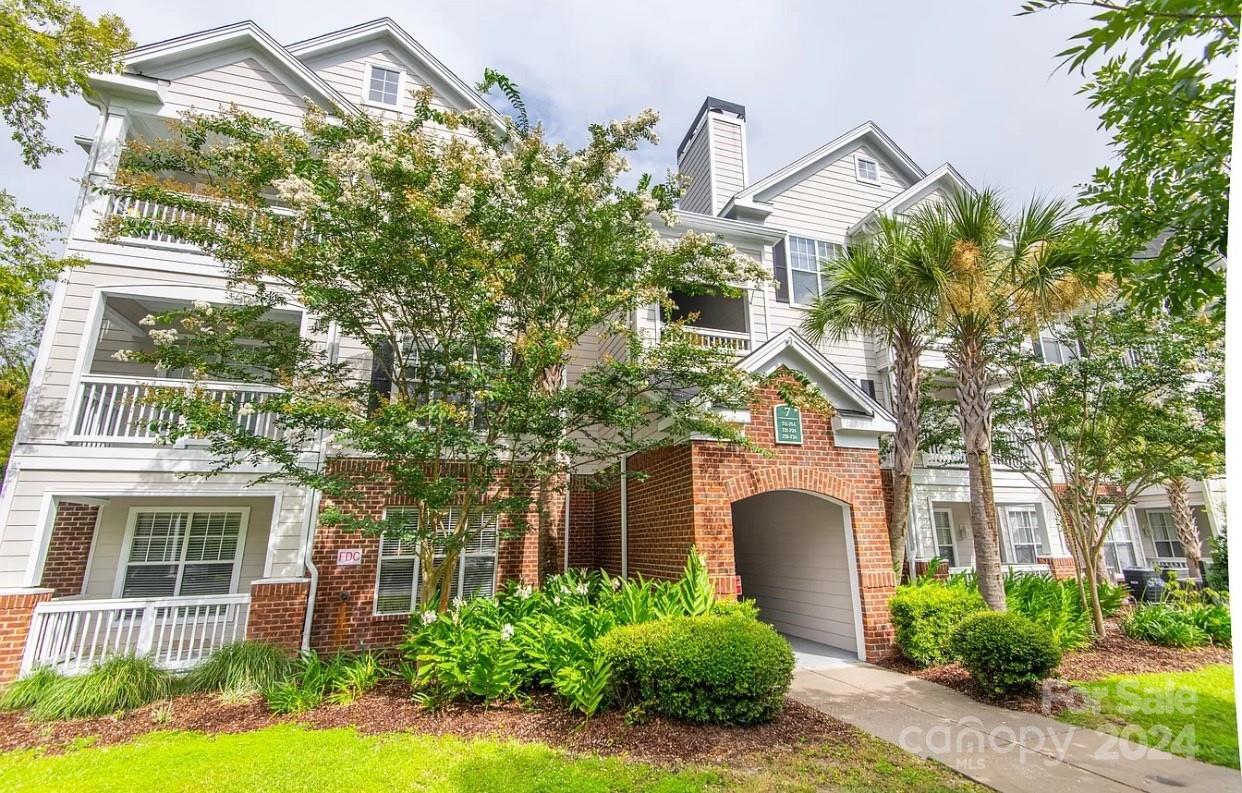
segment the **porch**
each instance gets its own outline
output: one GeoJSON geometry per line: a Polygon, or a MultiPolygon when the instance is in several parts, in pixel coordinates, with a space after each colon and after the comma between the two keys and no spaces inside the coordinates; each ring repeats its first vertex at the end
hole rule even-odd
{"type": "Polygon", "coordinates": [[[20,667],[22,673],[44,665],[68,674],[79,673],[111,657],[127,655],[149,656],[157,665],[170,670],[187,670],[221,647],[249,636],[252,586],[263,581],[270,568],[276,500],[271,497],[94,498],[63,496],[56,502],[51,534],[42,563],[40,586],[52,596],[34,606],[20,667]]]}
{"type": "MultiPolygon", "coordinates": [[[[1040,503],[999,503],[997,507],[1002,567],[1006,573],[1031,573],[1054,575],[1059,573],[1055,560],[1062,555],[1055,529],[1040,503]]],[[[947,564],[950,573],[974,571],[974,551],[968,502],[938,499],[934,497],[927,500],[917,512],[911,529],[912,557],[917,571],[933,558],[938,558],[947,564]]]]}

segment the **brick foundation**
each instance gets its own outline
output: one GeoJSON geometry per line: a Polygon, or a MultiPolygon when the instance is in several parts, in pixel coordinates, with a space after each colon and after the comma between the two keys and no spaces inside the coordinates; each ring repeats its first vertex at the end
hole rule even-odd
{"type": "Polygon", "coordinates": [[[34,610],[37,604],[51,599],[53,593],[48,589],[27,589],[0,593],[0,686],[16,678],[19,673],[34,610]]]}
{"type": "Polygon", "coordinates": [[[300,649],[310,586],[310,580],[275,580],[253,582],[250,589],[251,599],[246,635],[247,639],[260,641],[296,652],[300,649]]]}
{"type": "Polygon", "coordinates": [[[1037,558],[1037,563],[1047,565],[1053,578],[1058,579],[1069,579],[1075,577],[1076,573],[1073,557],[1060,557],[1042,556],[1037,558]]]}
{"type": "MultiPolygon", "coordinates": [[[[944,581],[948,580],[950,575],[948,561],[942,559],[939,563],[938,567],[934,574],[935,579],[944,581]]],[[[925,574],[929,566],[929,560],[915,560],[914,565],[914,576],[921,576],[925,574]]]]}
{"type": "Polygon", "coordinates": [[[63,501],[56,504],[56,512],[48,547],[40,586],[52,590],[56,598],[81,594],[99,514],[99,506],[63,501]]]}

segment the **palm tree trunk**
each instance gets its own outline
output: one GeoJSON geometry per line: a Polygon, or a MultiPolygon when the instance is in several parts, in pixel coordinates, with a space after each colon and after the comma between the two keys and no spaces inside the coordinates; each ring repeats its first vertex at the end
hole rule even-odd
{"type": "Polygon", "coordinates": [[[1200,539],[1197,525],[1189,504],[1188,481],[1183,477],[1175,477],[1166,482],[1166,490],[1169,498],[1171,516],[1189,568],[1191,578],[1198,577],[1201,554],[1200,539]]]}
{"type": "Polygon", "coordinates": [[[920,391],[922,373],[919,361],[920,346],[911,340],[899,338],[894,341],[894,393],[893,397],[896,426],[894,441],[892,502],[890,512],[889,535],[893,567],[899,572],[904,561],[908,528],[911,475],[917,449],[920,418],[920,391]]]}
{"type": "Polygon", "coordinates": [[[988,392],[989,376],[981,339],[960,339],[952,351],[952,362],[956,375],[956,393],[959,417],[963,434],[970,489],[970,510],[976,573],[980,593],[991,610],[1004,611],[1006,606],[991,468],[991,398],[988,392]]]}

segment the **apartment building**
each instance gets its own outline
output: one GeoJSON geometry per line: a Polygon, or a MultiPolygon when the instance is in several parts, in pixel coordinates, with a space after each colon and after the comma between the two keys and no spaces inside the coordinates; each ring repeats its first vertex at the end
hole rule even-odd
{"type": "MultiPolygon", "coordinates": [[[[149,653],[168,668],[187,668],[223,644],[245,637],[324,650],[391,645],[417,605],[417,561],[398,544],[317,526],[319,494],[281,485],[252,486],[258,467],[207,477],[212,461],[203,445],[158,445],[143,395],[150,387],[185,383],[184,376],[113,356],[149,343],[143,317],[198,301],[229,302],[223,267],[183,241],[156,234],[104,242],[96,231],[109,213],[158,217],[170,209],[93,190],[111,181],[126,142],[169,135],[168,122],[187,109],[212,112],[230,104],[296,126],[310,105],[397,116],[410,110],[409,91],[428,84],[445,108],[497,111],[394,22],[384,19],[285,45],[249,21],[139,47],[127,55],[125,73],[95,77],[96,130],[80,140],[87,162],[66,252],[88,260],[57,283],[0,504],[0,682],[41,663],[74,672],[112,653],[149,653]]],[[[951,164],[924,170],[875,124],[865,122],[767,176],[751,178],[745,107],[707,98],[677,148],[677,166],[691,179],[678,226],[716,234],[770,269],[774,283],[752,286],[741,298],[673,296],[705,343],[734,352],[738,366],[760,374],[796,369],[818,386],[835,407],[831,416],[789,408],[769,389],[739,420],[766,456],[709,441],[694,441],[632,456],[617,464],[648,475],[601,491],[575,484],[553,509],[566,528],[561,551],[568,566],[600,566],[622,575],[675,576],[691,543],[703,552],[721,591],[755,597],[767,619],[787,633],[875,659],[892,647],[886,604],[895,583],[887,541],[887,494],[880,440],[894,428],[888,411],[890,356],[884,345],[866,336],[813,345],[797,331],[805,308],[822,287],[818,263],[850,243],[876,216],[908,213],[924,202],[971,186],[951,164]]],[[[910,556],[918,561],[940,556],[954,568],[971,567],[967,479],[962,460],[949,451],[926,450],[914,477],[910,556]]],[[[1069,559],[1052,510],[1021,474],[1001,464],[995,476],[1004,561],[1012,568],[1063,571],[1069,559]]],[[[507,540],[487,530],[461,558],[455,594],[490,593],[501,580],[536,582],[536,537],[507,540]]],[[[1178,563],[1181,553],[1163,493],[1146,494],[1109,549],[1110,564],[1178,563]]],[[[215,383],[208,387],[231,404],[254,406],[238,418],[259,434],[273,429],[261,406],[268,389],[244,383],[215,383]]],[[[383,474],[371,460],[327,460],[375,474],[365,507],[377,515],[394,508],[383,474]]],[[[1193,494],[1205,538],[1223,529],[1222,494],[1209,485],[1193,494]]],[[[366,350],[331,332],[315,340],[369,370],[366,350]]],[[[633,318],[643,333],[656,337],[666,318],[654,304],[633,318]]],[[[291,302],[272,317],[311,334],[306,312],[291,302]]],[[[600,335],[581,354],[610,355],[615,341],[600,335]]],[[[943,367],[943,353],[929,351],[925,364],[943,367]]]]}

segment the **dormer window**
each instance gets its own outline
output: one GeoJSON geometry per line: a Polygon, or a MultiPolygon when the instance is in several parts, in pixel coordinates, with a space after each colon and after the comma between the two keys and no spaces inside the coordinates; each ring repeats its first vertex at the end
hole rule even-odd
{"type": "Polygon", "coordinates": [[[397,108],[400,94],[401,72],[396,70],[372,65],[369,68],[369,75],[367,89],[367,99],[369,103],[397,108]]]}
{"type": "Polygon", "coordinates": [[[877,161],[873,159],[860,155],[855,155],[856,177],[858,181],[873,184],[879,184],[880,181],[877,161]]]}

